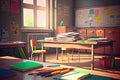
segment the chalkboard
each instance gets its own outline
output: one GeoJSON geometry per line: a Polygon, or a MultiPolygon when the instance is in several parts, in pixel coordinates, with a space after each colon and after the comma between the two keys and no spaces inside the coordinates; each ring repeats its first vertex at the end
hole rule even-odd
{"type": "Polygon", "coordinates": [[[75,26],[78,27],[120,27],[120,5],[114,5],[110,6],[105,6],[97,7],[83,8],[77,8],[75,11],[75,26]]]}

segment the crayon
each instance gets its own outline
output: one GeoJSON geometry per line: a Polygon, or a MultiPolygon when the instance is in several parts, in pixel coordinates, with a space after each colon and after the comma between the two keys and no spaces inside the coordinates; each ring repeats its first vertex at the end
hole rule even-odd
{"type": "Polygon", "coordinates": [[[47,77],[54,76],[50,73],[46,74],[42,76],[47,77]]]}
{"type": "Polygon", "coordinates": [[[64,74],[72,70],[69,69],[64,70],[60,71],[60,74],[64,74]]]}
{"type": "Polygon", "coordinates": [[[28,75],[37,75],[38,72],[30,72],[32,73],[28,73],[28,75]]]}
{"type": "Polygon", "coordinates": [[[50,73],[53,75],[55,75],[60,74],[60,70],[56,71],[50,73]]]}
{"type": "Polygon", "coordinates": [[[59,64],[54,64],[47,66],[48,67],[57,67],[61,65],[59,64]]]}

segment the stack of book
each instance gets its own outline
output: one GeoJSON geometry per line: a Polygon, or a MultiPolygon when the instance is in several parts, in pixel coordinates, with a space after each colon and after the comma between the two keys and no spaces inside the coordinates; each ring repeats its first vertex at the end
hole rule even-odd
{"type": "Polygon", "coordinates": [[[81,34],[77,32],[69,32],[67,33],[58,34],[56,37],[57,41],[64,42],[71,42],[75,40],[75,36],[77,36],[81,34]]]}

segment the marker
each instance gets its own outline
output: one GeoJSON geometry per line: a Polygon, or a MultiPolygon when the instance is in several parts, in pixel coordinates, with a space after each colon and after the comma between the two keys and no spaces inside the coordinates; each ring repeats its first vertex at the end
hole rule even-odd
{"type": "Polygon", "coordinates": [[[28,73],[28,75],[37,75],[39,73],[37,72],[30,72],[32,73],[28,73]]]}
{"type": "Polygon", "coordinates": [[[48,67],[56,67],[61,65],[59,64],[54,64],[47,66],[48,67]]]}
{"type": "Polygon", "coordinates": [[[64,70],[60,71],[60,74],[64,74],[72,70],[69,69],[64,70]]]}

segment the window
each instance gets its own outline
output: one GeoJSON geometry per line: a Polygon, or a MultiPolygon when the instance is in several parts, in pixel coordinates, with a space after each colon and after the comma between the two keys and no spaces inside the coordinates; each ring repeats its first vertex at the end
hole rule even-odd
{"type": "Polygon", "coordinates": [[[49,21],[48,22],[49,18],[48,14],[49,12],[48,7],[51,1],[52,0],[23,0],[23,28],[34,29],[48,29],[49,21]]]}

